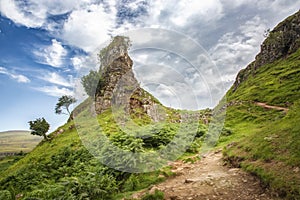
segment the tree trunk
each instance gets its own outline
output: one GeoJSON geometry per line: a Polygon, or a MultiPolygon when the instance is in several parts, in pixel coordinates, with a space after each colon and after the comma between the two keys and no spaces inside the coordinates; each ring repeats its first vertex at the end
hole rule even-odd
{"type": "Polygon", "coordinates": [[[72,116],[71,112],[70,112],[68,107],[66,107],[66,109],[69,115],[69,120],[67,121],[72,120],[73,120],[73,116],[72,116]]]}
{"type": "Polygon", "coordinates": [[[43,134],[45,140],[48,141],[49,139],[46,134],[43,134]]]}

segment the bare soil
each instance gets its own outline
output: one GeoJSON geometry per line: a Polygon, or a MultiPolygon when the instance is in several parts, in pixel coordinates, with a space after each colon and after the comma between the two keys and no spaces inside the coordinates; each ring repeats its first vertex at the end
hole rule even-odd
{"type": "Polygon", "coordinates": [[[264,108],[271,109],[273,109],[286,112],[289,110],[288,108],[276,106],[272,106],[265,103],[260,102],[256,102],[256,105],[260,106],[264,108]]]}
{"type": "Polygon", "coordinates": [[[133,199],[139,199],[147,193],[154,193],[156,189],[164,192],[165,198],[167,200],[210,200],[214,199],[223,200],[270,200],[275,199],[266,188],[264,188],[258,178],[247,173],[238,168],[230,168],[224,165],[222,158],[222,153],[219,151],[210,153],[204,156],[199,160],[194,163],[183,163],[182,161],[178,161],[171,163],[172,169],[176,176],[168,178],[165,182],[155,185],[148,189],[137,193],[132,196],[133,199]]]}

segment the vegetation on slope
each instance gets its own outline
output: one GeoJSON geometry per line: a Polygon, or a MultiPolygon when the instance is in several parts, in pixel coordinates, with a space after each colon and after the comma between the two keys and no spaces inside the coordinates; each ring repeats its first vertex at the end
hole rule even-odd
{"type": "MultiPolygon", "coordinates": [[[[228,103],[224,105],[220,104],[215,110],[227,108],[226,122],[221,134],[219,145],[224,147],[224,153],[227,161],[231,164],[245,169],[258,176],[277,193],[284,197],[295,199],[300,199],[300,127],[299,123],[300,115],[298,111],[300,107],[300,49],[287,57],[283,56],[281,60],[262,62],[240,72],[238,81],[226,95],[228,103]],[[260,106],[257,102],[262,102],[269,105],[287,107],[288,112],[260,106]]],[[[85,147],[75,128],[73,120],[58,129],[64,129],[63,133],[58,131],[51,134],[51,140],[42,142],[30,153],[7,169],[0,172],[0,199],[105,199],[119,199],[134,191],[147,187],[152,184],[161,181],[172,174],[168,167],[149,173],[134,174],[118,171],[101,164],[85,147]]],[[[135,135],[126,134],[117,122],[115,116],[118,111],[104,108],[97,117],[103,133],[114,145],[128,152],[150,152],[162,149],[174,139],[179,127],[179,112],[164,107],[167,118],[164,122],[154,122],[138,105],[143,105],[144,98],[138,95],[131,98],[133,109],[129,117],[138,127],[127,124],[125,128],[135,132],[135,135]],[[142,137],[146,133],[151,133],[151,137],[142,137]]],[[[201,122],[192,145],[187,151],[194,153],[198,151],[203,140],[213,136],[206,136],[207,127],[201,122]]],[[[89,113],[90,98],[75,109],[74,113],[79,116],[89,113]]],[[[83,130],[92,139],[98,136],[90,121],[85,121],[83,130]]],[[[163,198],[163,194],[158,192],[154,194],[149,194],[143,199],[163,198]]],[[[108,161],[115,154],[102,154],[108,161]]],[[[132,67],[131,60],[127,58],[128,64],[122,68],[132,67]]],[[[185,128],[189,129],[190,124],[184,123],[185,128]]],[[[114,88],[115,84],[110,83],[110,89],[114,88]]],[[[133,160],[130,164],[134,166],[137,162],[133,160]]],[[[220,112],[218,117],[222,117],[225,113],[220,112]]],[[[161,104],[152,98],[153,103],[161,104]]],[[[295,36],[295,44],[298,44],[298,40],[295,36]]],[[[284,43],[284,48],[291,43],[284,43]]],[[[111,98],[103,99],[103,103],[111,98]]],[[[274,37],[275,31],[269,37],[274,37]]],[[[135,81],[131,75],[131,82],[135,81]]],[[[185,116],[189,112],[182,112],[185,116]]],[[[119,59],[120,62],[125,59],[119,59]]],[[[203,111],[204,115],[208,114],[203,111]]]]}
{"type": "Polygon", "coordinates": [[[300,107],[300,48],[297,52],[285,58],[276,61],[271,64],[267,64],[259,68],[243,82],[239,86],[234,92],[232,89],[226,95],[228,102],[226,121],[226,126],[232,130],[233,134],[228,137],[221,137],[220,144],[227,145],[224,152],[228,162],[236,166],[240,166],[250,172],[260,177],[266,185],[271,187],[275,193],[279,193],[280,196],[290,199],[299,199],[300,195],[300,122],[299,124],[300,115],[299,111],[300,107]],[[262,107],[254,103],[257,102],[263,102],[269,105],[287,107],[288,112],[262,107]]]}
{"type": "MultiPolygon", "coordinates": [[[[83,145],[74,126],[74,122],[70,121],[49,136],[51,141],[42,141],[33,151],[17,162],[8,169],[4,171],[0,172],[0,195],[8,195],[13,199],[17,196],[26,199],[108,199],[121,198],[133,191],[139,190],[147,187],[150,185],[163,180],[167,177],[172,175],[169,166],[151,173],[132,174],[127,172],[123,172],[112,169],[100,163],[83,145]],[[63,129],[63,134],[58,130],[63,129]]],[[[97,117],[106,134],[114,144],[128,151],[133,151],[137,150],[137,143],[140,151],[150,151],[158,149],[163,145],[169,142],[176,133],[177,123],[164,124],[164,127],[157,128],[155,133],[152,138],[148,138],[142,139],[129,136],[122,132],[114,120],[111,110],[108,110],[97,117]]],[[[86,106],[88,102],[84,102],[77,108],[81,109],[81,114],[87,112],[90,108],[86,106]]],[[[149,124],[148,119],[138,118],[134,121],[138,124],[149,124]]],[[[205,133],[206,129],[204,125],[198,132],[205,133]]],[[[194,152],[199,146],[193,150],[189,151],[194,152]]],[[[171,110],[168,115],[172,115],[171,110]]],[[[158,122],[157,126],[160,126],[158,122]]]]}
{"type": "Polygon", "coordinates": [[[259,68],[246,80],[234,91],[231,89],[228,93],[226,97],[228,102],[233,101],[251,101],[264,102],[271,105],[276,105],[288,107],[291,104],[300,98],[300,94],[299,92],[300,88],[299,79],[300,70],[299,63],[300,51],[298,50],[297,52],[291,55],[287,58],[282,59],[278,60],[271,64],[264,65],[264,66],[259,68]]]}
{"type": "MultiPolygon", "coordinates": [[[[100,52],[100,58],[102,66],[99,72],[104,81],[99,85],[95,95],[89,94],[91,96],[73,111],[74,120],[70,119],[66,124],[51,134],[49,140],[42,141],[33,151],[4,171],[0,173],[0,199],[7,198],[39,199],[110,199],[123,196],[121,194],[144,188],[171,175],[169,167],[159,168],[164,166],[161,160],[166,161],[167,154],[171,155],[173,159],[178,158],[178,149],[186,150],[193,153],[198,151],[207,129],[203,119],[210,115],[210,109],[198,113],[176,110],[164,107],[157,99],[140,87],[132,71],[132,61],[126,53],[128,47],[126,38],[117,37],[112,40],[111,44],[100,52]],[[193,143],[187,150],[184,141],[188,139],[193,143]],[[203,117],[199,127],[197,115],[203,117]],[[156,163],[149,166],[149,158],[156,163]],[[143,154],[136,156],[130,156],[137,152],[143,154]],[[125,45],[119,45],[120,41],[125,41],[125,45]],[[146,172],[139,174],[129,173],[130,172],[146,172]],[[176,148],[168,148],[169,143],[176,148]],[[159,150],[166,153],[160,155],[159,150]],[[184,120],[179,116],[184,114],[184,120]],[[123,80],[122,84],[118,84],[120,80],[123,80]],[[192,134],[197,134],[193,142],[194,138],[192,134]],[[96,113],[90,111],[96,109],[96,113]],[[116,92],[117,96],[113,97],[116,92]]],[[[91,92],[85,88],[87,93],[91,92]]],[[[93,82],[88,81],[88,85],[93,82]]]]}

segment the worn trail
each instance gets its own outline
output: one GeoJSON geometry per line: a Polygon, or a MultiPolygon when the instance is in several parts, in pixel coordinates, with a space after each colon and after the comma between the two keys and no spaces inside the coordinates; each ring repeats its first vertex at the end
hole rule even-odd
{"type": "Polygon", "coordinates": [[[256,105],[260,106],[264,108],[271,109],[279,110],[280,111],[284,111],[286,112],[290,109],[283,107],[269,105],[265,103],[260,102],[256,102],[256,105]]]}
{"type": "Polygon", "coordinates": [[[237,168],[229,168],[223,165],[222,156],[222,152],[215,152],[207,155],[200,160],[192,164],[191,163],[175,162],[171,164],[173,170],[177,175],[168,179],[164,182],[154,186],[147,190],[134,194],[132,198],[138,199],[146,193],[149,192],[151,193],[157,190],[163,191],[167,200],[209,200],[213,199],[224,200],[269,200],[273,199],[268,191],[264,188],[262,186],[259,180],[255,177],[237,168]]]}

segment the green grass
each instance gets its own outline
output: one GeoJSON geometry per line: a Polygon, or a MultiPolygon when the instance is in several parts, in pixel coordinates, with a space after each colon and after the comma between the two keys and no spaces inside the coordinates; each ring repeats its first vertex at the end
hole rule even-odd
{"type": "MultiPolygon", "coordinates": [[[[26,198],[54,199],[58,197],[65,199],[117,199],[128,198],[134,191],[138,191],[160,182],[173,175],[169,167],[162,168],[152,172],[135,174],[116,170],[104,165],[92,155],[91,151],[107,161],[112,161],[124,168],[136,169],[149,164],[138,160],[132,160],[123,167],[125,156],[118,160],[111,159],[116,157],[107,144],[107,140],[126,152],[148,152],[150,156],[152,152],[162,149],[175,138],[180,126],[185,127],[187,131],[178,136],[187,136],[193,124],[185,123],[179,125],[180,117],[179,111],[163,107],[166,117],[165,121],[155,123],[139,109],[135,110],[122,121],[120,117],[123,112],[108,110],[95,117],[86,118],[89,114],[91,99],[88,99],[75,109],[77,130],[73,127],[74,122],[70,121],[58,129],[64,129],[63,133],[58,135],[54,132],[50,135],[51,141],[43,141],[22,159],[8,158],[0,161],[0,194],[6,195],[9,193],[13,196],[21,194],[26,198]],[[89,142],[94,147],[88,150],[81,142],[89,142]],[[151,133],[152,137],[148,138],[143,136],[151,133]],[[98,139],[106,137],[106,141],[98,139]]],[[[285,59],[263,66],[249,76],[247,80],[240,85],[235,92],[229,91],[226,96],[228,102],[243,102],[237,104],[233,104],[227,108],[225,125],[222,131],[217,148],[223,147],[226,160],[231,164],[242,168],[260,177],[266,185],[280,194],[282,198],[295,199],[300,199],[300,172],[296,172],[300,164],[300,99],[300,49],[297,52],[285,59]],[[255,101],[267,103],[271,105],[288,106],[290,110],[286,113],[282,111],[262,108],[254,103],[255,101]]],[[[186,153],[179,158],[185,162],[195,162],[198,158],[192,156],[199,150],[208,128],[200,122],[196,139],[186,153]]],[[[163,198],[163,193],[147,194],[144,199],[158,199],[163,198]]],[[[209,110],[199,112],[209,120],[214,120],[209,110]]],[[[216,118],[226,115],[224,113],[219,113],[216,118]]],[[[194,114],[189,111],[180,111],[186,113],[194,114]]],[[[218,108],[222,107],[221,103],[218,108]]]]}
{"type": "MultiPolygon", "coordinates": [[[[179,112],[165,107],[169,117],[165,122],[153,122],[149,123],[149,119],[145,117],[138,118],[134,115],[129,116],[135,120],[134,123],[127,124],[126,128],[133,132],[125,132],[121,128],[111,110],[107,110],[95,118],[96,127],[92,120],[86,120],[80,121],[81,117],[88,116],[90,98],[76,108],[74,112],[77,112],[76,125],[81,127],[74,128],[74,122],[70,121],[57,129],[64,129],[63,133],[57,135],[55,130],[50,136],[50,141],[43,141],[34,149],[23,158],[19,160],[8,159],[0,163],[3,171],[0,171],[0,192],[7,193],[8,190],[13,196],[20,194],[25,198],[34,198],[51,199],[59,197],[66,199],[78,199],[82,198],[99,199],[121,199],[131,194],[135,191],[138,191],[160,182],[173,175],[169,167],[158,169],[152,172],[133,174],[112,169],[104,165],[88,151],[82,143],[87,138],[93,141],[99,140],[100,136],[106,137],[116,145],[126,151],[132,151],[151,152],[161,148],[171,140],[177,132],[178,127],[178,123],[170,121],[173,115],[177,122],[179,112]],[[146,139],[138,136],[144,133],[155,133],[154,137],[146,139]],[[80,134],[76,133],[80,128],[80,134]]],[[[113,154],[107,156],[113,156],[113,154]]]]}
{"type": "Polygon", "coordinates": [[[0,172],[4,171],[10,167],[12,165],[24,157],[24,155],[15,155],[13,156],[7,156],[0,159],[0,172]]]}
{"type": "Polygon", "coordinates": [[[18,153],[22,151],[24,152],[28,152],[32,150],[42,139],[42,137],[31,135],[29,131],[7,131],[5,132],[0,132],[0,156],[5,153],[18,153]]]}
{"type": "Polygon", "coordinates": [[[300,98],[300,86],[299,82],[300,72],[300,48],[298,51],[287,58],[279,60],[271,64],[264,65],[254,72],[238,87],[236,91],[230,90],[227,95],[227,102],[240,100],[253,101],[258,101],[267,103],[271,105],[287,106],[300,98]]]}
{"type": "Polygon", "coordinates": [[[243,101],[243,103],[227,107],[225,127],[230,127],[233,133],[229,136],[222,136],[219,141],[219,146],[224,148],[225,159],[231,164],[237,167],[241,167],[261,178],[265,185],[270,187],[273,192],[279,194],[282,198],[291,199],[300,199],[300,173],[298,171],[300,164],[300,82],[300,50],[287,58],[261,67],[244,82],[239,87],[234,93],[231,89],[226,95],[228,102],[243,101]],[[253,103],[254,101],[267,103],[271,105],[277,105],[290,108],[288,113],[271,109],[266,109],[258,106],[253,103]]]}

